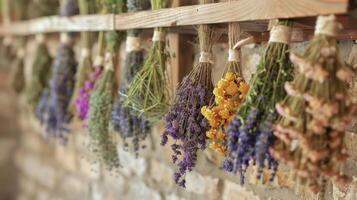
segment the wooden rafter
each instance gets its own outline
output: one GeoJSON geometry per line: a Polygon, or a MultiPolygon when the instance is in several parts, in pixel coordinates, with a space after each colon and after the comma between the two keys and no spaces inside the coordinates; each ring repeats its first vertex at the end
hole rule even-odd
{"type": "Polygon", "coordinates": [[[118,15],[98,15],[66,17],[55,16],[8,24],[0,27],[0,35],[12,34],[17,35],[23,35],[39,33],[70,31],[89,31],[112,30],[122,30],[138,28],[169,27],[205,24],[224,23],[234,21],[246,22],[253,21],[266,20],[278,18],[294,18],[323,15],[328,14],[344,14],[348,12],[349,0],[239,0],[239,1],[215,3],[211,4],[186,6],[149,11],[144,11],[133,13],[125,13],[118,15]]]}

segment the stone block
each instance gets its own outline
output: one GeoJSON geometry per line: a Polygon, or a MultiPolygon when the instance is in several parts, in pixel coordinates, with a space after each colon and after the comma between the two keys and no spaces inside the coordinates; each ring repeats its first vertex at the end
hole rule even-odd
{"type": "Polygon", "coordinates": [[[71,171],[75,171],[77,168],[77,157],[76,150],[70,145],[55,144],[55,156],[58,163],[66,169],[67,169],[71,171]]]}
{"type": "Polygon", "coordinates": [[[25,157],[24,155],[23,160],[17,161],[21,163],[18,163],[19,166],[26,175],[34,179],[44,186],[48,187],[49,188],[53,188],[55,184],[56,178],[56,172],[52,165],[49,165],[49,164],[34,156],[30,156],[28,153],[25,157]]]}
{"type": "Polygon", "coordinates": [[[153,188],[149,188],[144,182],[140,181],[132,181],[131,183],[130,181],[128,193],[126,195],[123,199],[130,200],[146,199],[155,200],[162,200],[162,198],[159,192],[159,191],[154,190],[153,188]]]}
{"type": "Polygon", "coordinates": [[[222,200],[233,200],[238,198],[239,196],[239,200],[260,200],[260,198],[251,191],[249,191],[245,188],[241,186],[238,184],[228,181],[224,181],[224,187],[222,200]]]}
{"type": "Polygon", "coordinates": [[[5,163],[9,162],[12,158],[11,156],[16,144],[16,140],[13,138],[1,138],[0,143],[1,150],[0,153],[0,165],[4,163],[5,163]]]}
{"type": "Polygon", "coordinates": [[[150,176],[157,184],[165,186],[163,189],[163,190],[168,191],[172,189],[174,183],[173,176],[173,172],[172,168],[171,168],[165,164],[157,160],[151,160],[150,172],[150,176]]]}
{"type": "Polygon", "coordinates": [[[82,175],[89,179],[94,180],[98,180],[100,177],[101,167],[99,162],[95,161],[94,160],[92,157],[86,156],[81,157],[77,160],[78,162],[78,172],[82,175]]]}
{"type": "Polygon", "coordinates": [[[127,176],[135,175],[139,176],[143,176],[146,171],[147,167],[147,162],[144,158],[140,157],[136,157],[134,153],[125,151],[119,146],[117,147],[118,151],[118,154],[122,168],[119,169],[121,173],[125,174],[127,176]]]}
{"type": "Polygon", "coordinates": [[[66,198],[67,199],[86,199],[90,196],[89,189],[89,184],[86,180],[82,178],[77,175],[73,174],[68,174],[64,176],[63,175],[60,181],[60,188],[61,194],[63,194],[66,198]]]}
{"type": "Polygon", "coordinates": [[[186,188],[188,192],[191,192],[199,195],[203,195],[207,197],[207,199],[213,199],[211,200],[217,199],[219,198],[218,183],[218,178],[214,178],[209,176],[202,176],[202,175],[198,173],[193,171],[186,174],[186,188]]]}
{"type": "Polygon", "coordinates": [[[179,195],[174,194],[169,194],[165,196],[165,200],[188,200],[185,198],[177,196],[179,195]]]}
{"type": "Polygon", "coordinates": [[[121,174],[117,172],[113,172],[103,171],[103,180],[102,184],[101,184],[105,191],[105,193],[111,193],[122,196],[127,192],[128,186],[128,180],[121,174]]]}

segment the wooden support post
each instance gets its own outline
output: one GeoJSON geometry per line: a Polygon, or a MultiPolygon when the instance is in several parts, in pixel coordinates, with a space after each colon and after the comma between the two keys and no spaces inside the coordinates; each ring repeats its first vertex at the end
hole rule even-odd
{"type": "MultiPolygon", "coordinates": [[[[188,35],[184,34],[176,33],[169,33],[168,37],[169,43],[170,56],[171,56],[168,69],[170,92],[171,90],[173,95],[177,87],[181,81],[184,76],[192,69],[193,61],[193,54],[194,54],[192,45],[188,42],[192,37],[188,35]]],[[[185,0],[173,0],[172,7],[176,7],[186,5],[185,0]]]]}

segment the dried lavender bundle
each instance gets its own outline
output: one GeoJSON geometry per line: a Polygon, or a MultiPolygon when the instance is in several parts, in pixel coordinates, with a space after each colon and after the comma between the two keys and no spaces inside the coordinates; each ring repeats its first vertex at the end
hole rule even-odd
{"type": "MultiPolygon", "coordinates": [[[[86,79],[87,80],[92,72],[92,52],[91,54],[93,39],[93,33],[87,32],[81,32],[81,53],[78,68],[76,75],[76,80],[74,90],[74,95],[72,96],[71,109],[78,115],[80,119],[84,119],[81,113],[76,113],[77,109],[75,109],[76,104],[76,100],[81,93],[83,93],[82,88],[89,88],[85,86],[86,79]]],[[[82,15],[86,15],[95,13],[95,8],[96,0],[78,0],[79,8],[81,16],[82,15]]]]}
{"type": "MultiPolygon", "coordinates": [[[[171,136],[175,143],[171,145],[173,151],[172,160],[178,167],[178,171],[174,175],[174,180],[179,186],[184,187],[186,182],[184,177],[187,171],[191,171],[195,166],[197,159],[197,153],[199,149],[203,150],[206,146],[206,138],[205,131],[209,128],[208,123],[200,111],[203,106],[208,105],[212,97],[213,85],[211,78],[212,66],[212,47],[215,41],[219,38],[220,34],[214,31],[211,25],[199,25],[198,32],[201,53],[199,62],[189,74],[183,80],[177,89],[176,96],[174,103],[165,117],[165,129],[161,137],[161,144],[164,145],[168,142],[168,137],[171,136]]],[[[213,1],[204,0],[200,3],[209,3],[213,1]]]]}
{"type": "Polygon", "coordinates": [[[272,170],[270,179],[273,180],[278,164],[269,153],[268,149],[272,144],[274,137],[272,131],[272,123],[276,116],[275,109],[275,104],[286,96],[283,86],[285,82],[292,79],[293,68],[288,58],[289,43],[291,35],[291,29],[292,23],[287,20],[279,20],[278,24],[274,26],[271,32],[268,46],[257,68],[257,72],[254,74],[250,84],[250,88],[242,105],[240,106],[236,115],[230,123],[228,128],[227,149],[227,155],[224,164],[225,170],[235,173],[239,172],[241,184],[244,184],[244,178],[245,172],[251,161],[258,167],[257,178],[260,179],[262,171],[266,167],[272,170]]]}
{"type": "Polygon", "coordinates": [[[235,114],[236,110],[244,99],[249,87],[242,77],[240,62],[240,58],[238,48],[243,45],[252,42],[252,37],[240,40],[240,28],[238,23],[230,23],[228,28],[229,44],[229,51],[228,62],[222,78],[218,82],[213,91],[215,101],[208,106],[202,107],[201,112],[206,119],[208,120],[210,129],[205,133],[210,142],[209,147],[214,150],[224,155],[226,151],[226,131],[228,124],[235,114]]]}
{"type": "Polygon", "coordinates": [[[35,56],[34,60],[32,64],[31,79],[31,81],[26,91],[27,96],[27,100],[30,106],[35,109],[38,103],[41,96],[42,91],[48,86],[48,82],[50,78],[51,72],[51,68],[52,58],[48,50],[47,46],[45,42],[45,36],[41,34],[40,34],[36,36],[36,42],[37,44],[35,56]]]}
{"type": "MultiPolygon", "coordinates": [[[[145,60],[142,68],[133,79],[127,92],[127,94],[122,96],[127,99],[125,101],[126,106],[129,106],[136,110],[138,114],[142,115],[153,124],[160,120],[166,111],[167,109],[169,99],[165,75],[166,62],[168,55],[165,49],[166,45],[165,39],[166,33],[165,28],[154,28],[153,42],[151,47],[145,60]]],[[[153,10],[162,8],[166,8],[168,5],[168,0],[151,0],[151,5],[153,10]]]]}
{"type": "MultiPolygon", "coordinates": [[[[61,33],[60,42],[57,52],[52,65],[52,73],[50,83],[50,93],[47,111],[44,126],[45,124],[45,129],[48,135],[52,137],[56,137],[62,139],[63,142],[66,142],[67,138],[66,134],[69,132],[68,125],[72,118],[72,114],[69,110],[70,103],[73,92],[77,63],[75,59],[75,54],[73,50],[73,39],[71,33],[61,33]]],[[[74,0],[65,0],[61,2],[61,12],[60,10],[62,16],[71,16],[77,13],[77,2],[74,0]]]]}
{"type": "Polygon", "coordinates": [[[297,176],[300,183],[308,187],[314,192],[318,192],[324,187],[326,179],[331,180],[343,185],[351,181],[351,178],[341,173],[340,170],[341,165],[347,157],[346,151],[343,145],[343,140],[346,128],[357,112],[357,105],[353,104],[348,94],[346,82],[351,78],[352,71],[339,60],[338,53],[336,36],[340,28],[335,16],[318,16],[315,32],[315,35],[302,56],[291,54],[291,61],[298,66],[299,72],[293,81],[285,84],[285,88],[288,96],[275,106],[280,116],[274,127],[274,133],[278,139],[271,149],[273,156],[277,159],[289,165],[297,176]]]}
{"type": "MultiPolygon", "coordinates": [[[[114,170],[120,165],[115,142],[111,139],[109,132],[109,127],[111,119],[112,104],[114,100],[115,80],[114,75],[115,65],[117,58],[117,51],[121,43],[125,37],[125,32],[119,32],[111,31],[106,33],[107,49],[105,60],[105,68],[97,83],[95,85],[94,90],[90,97],[90,107],[88,115],[88,129],[91,140],[91,150],[97,154],[99,160],[104,163],[108,170],[114,170]]],[[[123,13],[125,6],[124,1],[112,0],[102,0],[101,2],[106,13],[123,13]]]]}
{"type": "MultiPolygon", "coordinates": [[[[138,152],[140,148],[140,142],[143,141],[150,132],[150,127],[148,122],[143,116],[139,116],[132,108],[124,105],[124,100],[122,96],[118,95],[115,101],[112,113],[112,124],[115,131],[118,132],[125,143],[123,148],[127,151],[129,147],[128,140],[131,140],[133,147],[134,152],[138,155],[138,152]]],[[[127,94],[128,83],[130,83],[134,77],[141,68],[144,60],[144,50],[141,44],[141,30],[127,30],[126,47],[126,56],[124,70],[124,76],[119,89],[119,94],[127,94]]],[[[127,2],[128,12],[134,12],[144,10],[150,7],[150,0],[128,0],[127,2]]],[[[142,146],[143,149],[146,146],[142,146]]]]}

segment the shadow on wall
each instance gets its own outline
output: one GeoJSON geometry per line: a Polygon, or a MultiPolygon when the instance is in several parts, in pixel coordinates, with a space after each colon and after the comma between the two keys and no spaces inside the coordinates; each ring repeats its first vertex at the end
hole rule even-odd
{"type": "Polygon", "coordinates": [[[10,200],[15,199],[17,187],[17,171],[14,163],[15,153],[17,146],[20,130],[16,114],[17,112],[16,96],[14,94],[11,90],[8,83],[9,72],[7,71],[1,65],[0,70],[0,149],[1,147],[0,154],[0,200],[10,200]]]}

